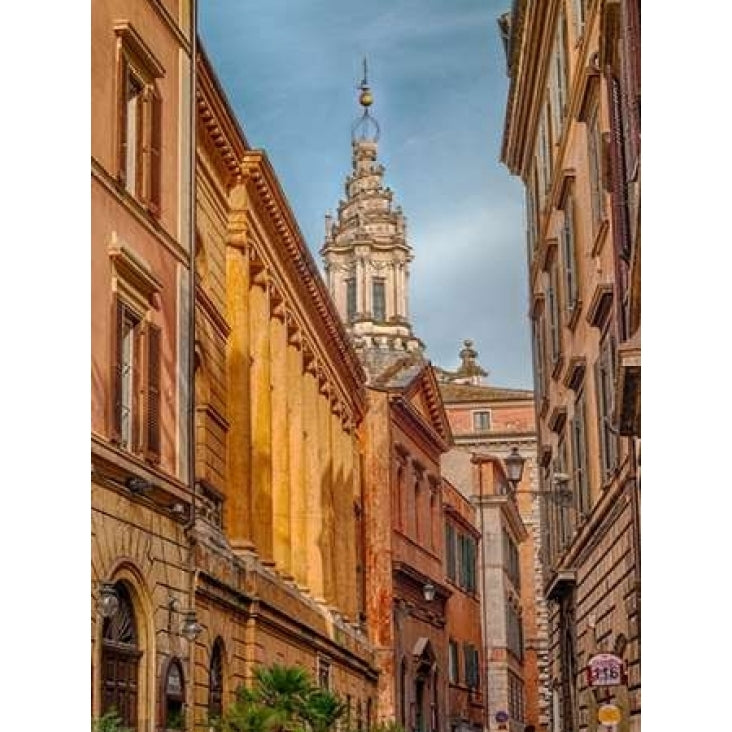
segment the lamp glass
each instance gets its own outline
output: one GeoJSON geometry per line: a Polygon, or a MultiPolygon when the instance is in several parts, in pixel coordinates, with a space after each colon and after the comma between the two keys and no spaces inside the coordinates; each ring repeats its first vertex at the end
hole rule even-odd
{"type": "Polygon", "coordinates": [[[521,481],[525,461],[524,457],[520,455],[516,446],[511,449],[511,453],[504,459],[508,481],[515,486],[517,484],[521,481]]]}
{"type": "Polygon", "coordinates": [[[102,617],[107,618],[112,617],[117,611],[119,607],[119,599],[113,583],[103,582],[100,589],[99,606],[99,610],[102,617]]]}
{"type": "Polygon", "coordinates": [[[185,614],[181,629],[182,635],[189,641],[195,641],[203,628],[198,624],[195,611],[187,611],[185,614]]]}
{"type": "Polygon", "coordinates": [[[423,594],[426,601],[430,602],[434,599],[435,595],[435,587],[430,583],[426,583],[423,588],[423,594]]]}

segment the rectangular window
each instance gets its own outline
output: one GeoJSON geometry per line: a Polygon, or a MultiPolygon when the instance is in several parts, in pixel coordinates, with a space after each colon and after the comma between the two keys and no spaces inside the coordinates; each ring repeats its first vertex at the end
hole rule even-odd
{"type": "MultiPolygon", "coordinates": [[[[558,545],[560,552],[567,548],[572,540],[574,528],[569,502],[557,496],[554,500],[557,506],[558,545]]],[[[553,464],[555,473],[565,477],[570,474],[567,446],[564,430],[559,438],[557,450],[557,457],[553,464]]],[[[553,490],[558,493],[567,488],[566,481],[554,479],[553,490]]]]}
{"type": "Polygon", "coordinates": [[[474,432],[488,432],[491,428],[491,411],[480,411],[473,413],[473,426],[474,432]]]}
{"type": "Polygon", "coordinates": [[[526,208],[527,230],[528,265],[530,269],[538,240],[538,221],[537,198],[537,180],[536,169],[534,168],[527,181],[526,186],[526,208]]]}
{"type": "Polygon", "coordinates": [[[513,672],[509,670],[508,675],[508,709],[510,717],[515,721],[520,722],[524,722],[524,684],[521,678],[513,672]]]}
{"type": "Polygon", "coordinates": [[[118,88],[119,99],[117,112],[118,138],[118,179],[127,192],[141,203],[153,214],[160,215],[161,185],[160,159],[162,140],[162,115],[161,100],[154,83],[154,73],[135,60],[135,56],[122,50],[119,57],[118,88]]]}
{"type": "Polygon", "coordinates": [[[578,283],[577,279],[575,227],[573,198],[571,192],[566,198],[564,204],[563,224],[561,234],[563,268],[565,280],[565,306],[568,319],[573,315],[578,301],[578,283]]]}
{"type": "Polygon", "coordinates": [[[457,642],[453,640],[449,640],[449,678],[450,683],[456,684],[459,683],[459,647],[457,642]]]}
{"type": "Polygon", "coordinates": [[[506,600],[506,622],[507,636],[506,640],[508,649],[519,660],[523,660],[523,640],[522,621],[518,611],[511,602],[506,600]]]}
{"type": "Polygon", "coordinates": [[[446,541],[447,577],[454,582],[457,580],[456,553],[456,543],[455,530],[452,524],[446,522],[446,532],[445,530],[446,541]]]}
{"type": "Polygon", "coordinates": [[[532,321],[533,339],[533,350],[535,377],[535,386],[537,399],[540,403],[546,394],[545,375],[545,361],[546,357],[544,343],[544,327],[543,317],[539,316],[532,321]]]}
{"type": "Polygon", "coordinates": [[[555,60],[557,91],[557,100],[560,108],[559,113],[560,119],[564,120],[567,112],[568,90],[568,74],[566,40],[566,20],[564,12],[560,11],[555,41],[555,60]]]}
{"type": "Polygon", "coordinates": [[[382,278],[374,278],[372,282],[373,319],[377,322],[384,322],[386,318],[385,289],[385,280],[382,278]]]}
{"type": "Polygon", "coordinates": [[[354,320],[356,313],[356,282],[355,278],[346,280],[347,310],[347,318],[348,322],[352,322],[354,320]]]}
{"type": "Polygon", "coordinates": [[[591,501],[587,463],[586,422],[584,392],[580,392],[575,400],[574,413],[571,427],[572,431],[574,470],[574,489],[578,513],[581,518],[589,514],[591,507],[591,501]]]}
{"type": "Polygon", "coordinates": [[[609,335],[603,339],[598,359],[595,365],[595,373],[599,426],[601,461],[603,483],[610,479],[617,465],[618,454],[617,445],[617,438],[612,429],[613,399],[615,372],[615,345],[614,338],[609,335]]]}
{"type": "Polygon", "coordinates": [[[134,453],[144,453],[149,460],[158,461],[160,453],[160,329],[152,323],[145,323],[142,315],[118,297],[115,306],[116,319],[114,340],[113,391],[112,413],[113,417],[112,434],[120,447],[134,453]]]}
{"type": "Polygon", "coordinates": [[[541,156],[543,168],[543,177],[544,185],[543,194],[546,195],[551,188],[552,166],[550,130],[551,123],[550,114],[550,104],[546,102],[542,115],[541,134],[540,142],[542,151],[541,156]]]}
{"type": "Polygon", "coordinates": [[[504,528],[502,534],[503,538],[504,560],[504,566],[509,578],[516,589],[520,589],[520,567],[519,552],[515,542],[504,528]]]}
{"type": "Polygon", "coordinates": [[[465,682],[469,689],[477,689],[479,685],[479,662],[477,650],[472,644],[466,643],[463,646],[465,673],[465,682]]]}
{"type": "Polygon", "coordinates": [[[136,436],[135,421],[137,412],[135,396],[137,392],[137,375],[136,363],[138,357],[140,334],[140,321],[128,308],[123,308],[119,367],[119,390],[118,417],[120,429],[120,446],[132,451],[136,436]]]}
{"type": "Polygon", "coordinates": [[[549,337],[550,353],[552,366],[556,365],[561,356],[561,325],[558,295],[558,271],[556,258],[554,258],[550,266],[548,274],[547,301],[549,313],[549,337]]]}
{"type": "Polygon", "coordinates": [[[588,153],[593,231],[597,232],[602,221],[605,217],[605,211],[604,194],[602,184],[602,139],[599,124],[599,104],[596,102],[588,117],[587,127],[588,143],[588,153]]]}

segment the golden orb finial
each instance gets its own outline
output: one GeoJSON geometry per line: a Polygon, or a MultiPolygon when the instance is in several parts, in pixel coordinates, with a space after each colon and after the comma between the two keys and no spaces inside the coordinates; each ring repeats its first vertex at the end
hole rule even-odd
{"type": "Polygon", "coordinates": [[[369,87],[362,88],[359,98],[359,103],[364,107],[368,107],[372,105],[373,101],[373,97],[369,87]]]}

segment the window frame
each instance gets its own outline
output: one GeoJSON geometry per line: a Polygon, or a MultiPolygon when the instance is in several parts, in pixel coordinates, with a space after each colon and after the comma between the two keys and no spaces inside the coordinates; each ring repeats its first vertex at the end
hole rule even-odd
{"type": "Polygon", "coordinates": [[[492,410],[481,409],[483,410],[476,410],[472,411],[473,423],[473,432],[478,433],[489,432],[492,428],[492,410]],[[483,426],[483,421],[487,421],[487,426],[483,426]],[[483,419],[487,417],[487,420],[483,419]]]}
{"type": "Polygon", "coordinates": [[[122,190],[156,218],[161,216],[162,148],[162,99],[157,81],[165,76],[164,68],[132,25],[126,21],[116,23],[114,28],[117,38],[116,135],[116,162],[118,182],[122,190]],[[128,90],[132,81],[140,86],[138,116],[137,122],[134,127],[130,126],[128,116],[128,90]],[[134,182],[130,182],[128,165],[130,140],[128,135],[132,130],[135,134],[135,159],[134,182]]]}

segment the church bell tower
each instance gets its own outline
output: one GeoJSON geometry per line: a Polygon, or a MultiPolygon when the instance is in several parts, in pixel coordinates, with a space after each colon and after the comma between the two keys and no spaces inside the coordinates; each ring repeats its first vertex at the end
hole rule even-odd
{"type": "Polygon", "coordinates": [[[352,172],[345,180],[345,199],[339,202],[335,219],[328,213],[325,218],[325,240],[321,249],[328,288],[354,345],[371,380],[398,360],[408,355],[421,358],[424,345],[413,333],[409,318],[408,288],[410,263],[413,257],[412,250],[407,241],[405,219],[400,206],[393,206],[393,193],[383,182],[384,167],[377,160],[379,125],[369,110],[374,101],[367,79],[367,67],[364,59],[364,76],[360,87],[359,102],[363,111],[352,127],[352,172]]]}

